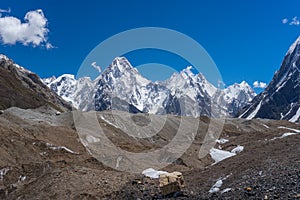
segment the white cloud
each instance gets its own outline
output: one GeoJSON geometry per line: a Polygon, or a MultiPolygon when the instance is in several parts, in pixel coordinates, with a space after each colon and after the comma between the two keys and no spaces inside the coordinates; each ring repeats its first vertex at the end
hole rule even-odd
{"type": "Polygon", "coordinates": [[[299,26],[300,25],[300,21],[296,15],[295,17],[294,17],[290,20],[287,18],[282,19],[282,23],[285,24],[287,24],[293,26],[291,25],[299,26]],[[290,22],[290,23],[287,22],[291,21],[290,22]]]}
{"type": "Polygon", "coordinates": [[[50,43],[48,42],[47,42],[45,45],[46,49],[47,49],[58,48],[54,46],[50,43]]]}
{"type": "Polygon", "coordinates": [[[49,32],[49,30],[47,27],[47,19],[44,15],[43,11],[40,9],[36,10],[27,12],[24,18],[25,22],[21,22],[21,20],[15,17],[10,16],[0,17],[0,38],[3,44],[10,44],[12,45],[18,42],[26,46],[28,45],[39,46],[44,46],[48,49],[54,47],[48,42],[47,35],[49,32]]]}
{"type": "Polygon", "coordinates": [[[92,62],[94,63],[91,63],[91,66],[96,69],[100,74],[101,72],[102,71],[100,66],[98,66],[96,62],[92,62]]]}
{"type": "Polygon", "coordinates": [[[263,82],[256,81],[253,83],[253,87],[256,88],[262,88],[262,89],[266,88],[267,84],[263,82]]]}
{"type": "Polygon", "coordinates": [[[282,23],[284,24],[288,23],[288,19],[287,18],[283,18],[285,19],[282,19],[282,23]]]}
{"type": "Polygon", "coordinates": [[[2,13],[10,13],[11,11],[10,7],[9,9],[5,10],[6,9],[0,9],[0,18],[2,15],[2,13]]]}
{"type": "Polygon", "coordinates": [[[299,26],[300,24],[300,22],[297,16],[293,17],[291,23],[290,21],[289,25],[294,25],[299,26]]]}

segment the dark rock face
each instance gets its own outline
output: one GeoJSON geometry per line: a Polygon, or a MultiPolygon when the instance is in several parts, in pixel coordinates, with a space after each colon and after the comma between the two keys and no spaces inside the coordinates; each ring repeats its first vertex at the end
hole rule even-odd
{"type": "Polygon", "coordinates": [[[169,114],[187,116],[198,116],[203,115],[216,117],[221,115],[234,116],[238,110],[253,98],[255,94],[247,83],[236,84],[227,88],[226,90],[219,90],[209,83],[202,74],[196,75],[191,72],[189,67],[178,73],[173,74],[169,79],[163,82],[152,82],[146,79],[134,68],[131,65],[125,57],[120,58],[116,58],[112,63],[97,79],[95,86],[96,90],[94,98],[94,110],[98,111],[109,110],[118,110],[127,111],[135,113],[139,112],[161,114],[169,114]]]}
{"type": "Polygon", "coordinates": [[[11,60],[1,54],[0,59],[0,109],[5,109],[14,106],[26,109],[29,108],[36,108],[44,105],[48,105],[58,110],[62,111],[71,110],[71,106],[63,100],[45,85],[42,82],[39,77],[35,74],[17,65],[11,60]]]}
{"type": "Polygon", "coordinates": [[[254,98],[250,105],[245,107],[240,113],[240,117],[245,118],[261,118],[278,119],[289,120],[294,122],[299,120],[299,115],[297,114],[297,110],[299,114],[300,102],[300,36],[290,48],[285,56],[281,66],[280,70],[276,72],[271,82],[265,90],[254,98]]]}

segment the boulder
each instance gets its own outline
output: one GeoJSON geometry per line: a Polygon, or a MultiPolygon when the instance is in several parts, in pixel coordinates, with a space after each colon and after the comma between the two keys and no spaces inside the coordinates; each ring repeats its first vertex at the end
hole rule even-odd
{"type": "Polygon", "coordinates": [[[176,171],[171,173],[161,174],[159,177],[159,187],[161,191],[162,195],[168,195],[173,194],[177,192],[180,192],[181,190],[184,186],[184,180],[181,172],[176,172],[176,171]]]}

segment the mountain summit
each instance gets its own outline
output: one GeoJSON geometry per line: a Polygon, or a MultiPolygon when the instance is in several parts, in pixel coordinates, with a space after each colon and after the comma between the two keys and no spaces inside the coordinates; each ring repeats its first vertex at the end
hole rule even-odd
{"type": "Polygon", "coordinates": [[[300,113],[300,35],[295,42],[291,46],[287,52],[281,65],[280,69],[275,74],[272,80],[266,89],[260,94],[255,97],[249,106],[246,107],[241,113],[239,117],[250,119],[255,118],[262,118],[277,119],[288,120],[292,122],[299,121],[300,113]]]}
{"type": "Polygon", "coordinates": [[[168,80],[161,82],[153,82],[143,77],[136,68],[135,69],[125,57],[116,57],[113,61],[94,81],[87,77],[76,80],[73,75],[66,74],[57,78],[53,77],[44,79],[44,83],[50,88],[67,101],[71,102],[75,108],[85,111],[92,110],[100,111],[107,110],[120,110],[135,113],[139,112],[157,114],[171,114],[189,116],[198,116],[202,115],[213,116],[223,115],[230,116],[236,115],[239,110],[251,101],[255,94],[251,87],[245,82],[239,84],[235,84],[223,90],[218,89],[206,80],[202,74],[193,74],[190,66],[178,73],[174,73],[168,80]],[[219,113],[211,113],[212,109],[219,111],[219,113]]]}

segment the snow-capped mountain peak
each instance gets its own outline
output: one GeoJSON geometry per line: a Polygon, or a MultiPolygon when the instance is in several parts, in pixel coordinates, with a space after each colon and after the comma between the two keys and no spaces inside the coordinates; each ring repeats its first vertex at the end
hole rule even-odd
{"type": "MultiPolygon", "coordinates": [[[[144,86],[150,83],[152,81],[147,80],[146,78],[142,77],[136,68],[134,68],[128,60],[124,57],[116,57],[113,61],[111,65],[107,67],[101,75],[96,79],[101,79],[101,77],[110,81],[115,82],[116,79],[127,79],[129,83],[132,82],[128,79],[134,79],[134,83],[135,82],[140,85],[144,85],[144,86]]],[[[126,80],[125,83],[127,82],[126,80]]]]}
{"type": "Polygon", "coordinates": [[[198,92],[198,88],[196,86],[195,88],[196,82],[196,77],[191,71],[191,67],[186,67],[188,68],[184,69],[178,73],[174,73],[171,77],[164,82],[164,86],[170,90],[172,95],[174,96],[174,95],[178,97],[183,95],[186,95],[190,97],[190,98],[194,98],[197,96],[198,92]],[[183,91],[185,91],[185,94],[184,93],[183,91]]]}
{"type": "Polygon", "coordinates": [[[239,96],[243,93],[249,96],[245,97],[251,101],[252,99],[256,94],[247,82],[243,81],[240,83],[234,83],[234,84],[229,86],[225,89],[224,90],[225,94],[231,99],[236,99],[240,98],[239,96]]]}
{"type": "Polygon", "coordinates": [[[299,36],[290,47],[286,54],[287,55],[291,54],[297,49],[295,48],[300,48],[299,46],[300,42],[300,36],[299,36]]]}
{"type": "Polygon", "coordinates": [[[66,74],[62,75],[57,78],[55,78],[55,76],[49,78],[43,79],[44,84],[45,84],[65,100],[72,103],[73,106],[78,109],[86,111],[87,110],[92,109],[92,103],[94,92],[94,82],[88,77],[83,77],[76,80],[74,75],[70,74],[66,74]]]}
{"type": "Polygon", "coordinates": [[[9,59],[6,55],[2,54],[0,54],[0,60],[3,60],[8,61],[9,59]]]}
{"type": "Polygon", "coordinates": [[[42,79],[43,83],[46,85],[47,85],[55,81],[56,79],[56,77],[54,76],[51,77],[42,79]]]}
{"type": "Polygon", "coordinates": [[[280,68],[274,75],[272,80],[265,90],[260,94],[255,97],[251,103],[241,113],[240,117],[247,118],[249,119],[258,117],[262,118],[291,120],[292,121],[300,121],[300,55],[300,35],[296,40],[290,47],[285,56],[283,60],[280,68]]]}
{"type": "MultiPolygon", "coordinates": [[[[155,114],[166,114],[170,113],[174,114],[195,116],[204,115],[210,115],[212,103],[214,103],[214,107],[222,108],[222,112],[227,112],[225,108],[228,104],[230,108],[228,112],[231,116],[241,106],[245,105],[253,96],[249,95],[246,90],[244,95],[230,95],[233,89],[228,89],[227,94],[232,96],[228,99],[224,101],[224,91],[218,93],[219,89],[207,81],[205,77],[201,74],[193,74],[191,65],[178,73],[174,73],[169,79],[163,82],[153,82],[143,77],[130,63],[125,57],[118,57],[113,60],[112,64],[105,69],[94,81],[87,77],[76,80],[73,75],[67,74],[61,76],[57,78],[52,77],[48,79],[44,79],[45,84],[66,100],[71,102],[75,107],[84,111],[94,109],[99,111],[113,109],[122,110],[132,112],[143,112],[155,114]],[[182,102],[185,102],[185,109],[180,107],[182,102]],[[213,101],[217,97],[218,101],[213,101]]],[[[236,87],[242,94],[241,90],[250,88],[245,87],[246,83],[242,83],[241,86],[232,86],[232,88],[236,87]]]]}
{"type": "Polygon", "coordinates": [[[64,74],[55,79],[52,77],[47,79],[43,79],[44,83],[47,83],[48,82],[50,88],[59,95],[63,97],[65,100],[70,101],[72,100],[68,97],[73,94],[75,85],[76,85],[77,80],[75,79],[74,75],[68,74],[64,74]],[[52,82],[49,82],[50,81],[52,82]]]}
{"type": "Polygon", "coordinates": [[[73,81],[75,80],[75,76],[71,74],[64,74],[60,76],[55,80],[54,79],[55,82],[60,81],[70,80],[73,81]]]}
{"type": "Polygon", "coordinates": [[[250,88],[249,84],[245,81],[243,81],[239,84],[237,85],[241,85],[239,86],[244,87],[250,88]]]}
{"type": "Polygon", "coordinates": [[[133,68],[131,64],[129,62],[125,57],[116,57],[113,61],[111,65],[111,68],[114,70],[120,70],[118,71],[123,72],[129,70],[133,70],[133,68]]]}
{"type": "Polygon", "coordinates": [[[188,79],[189,78],[194,79],[196,77],[194,73],[191,71],[192,67],[193,66],[189,66],[187,67],[180,72],[180,74],[183,78],[188,79]]]}
{"type": "Polygon", "coordinates": [[[226,114],[230,116],[235,116],[239,111],[239,110],[245,106],[253,99],[256,94],[250,86],[244,81],[242,82],[233,84],[222,90],[218,89],[214,95],[214,96],[213,100],[216,101],[216,104],[223,106],[224,112],[229,114],[226,114]]]}

